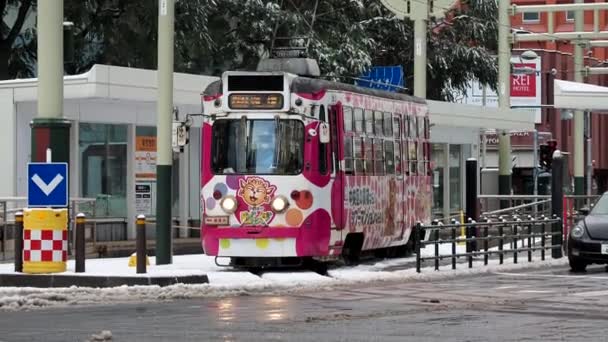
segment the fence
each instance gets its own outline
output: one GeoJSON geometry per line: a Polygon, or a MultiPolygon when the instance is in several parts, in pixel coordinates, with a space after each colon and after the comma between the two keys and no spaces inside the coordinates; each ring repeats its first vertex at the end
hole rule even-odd
{"type": "Polygon", "coordinates": [[[439,270],[440,260],[451,259],[451,269],[456,269],[456,260],[462,257],[468,258],[468,267],[472,268],[473,258],[483,255],[484,265],[488,264],[489,255],[498,255],[499,263],[503,264],[505,256],[512,254],[513,262],[517,264],[519,254],[527,252],[528,262],[532,261],[533,251],[541,251],[541,260],[545,260],[545,252],[551,249],[553,257],[561,257],[562,245],[561,236],[562,232],[561,225],[561,218],[549,218],[544,215],[536,219],[530,217],[525,220],[498,220],[484,219],[485,222],[460,224],[460,223],[445,225],[436,222],[432,225],[417,224],[414,234],[416,254],[416,271],[420,273],[422,261],[434,260],[435,270],[439,270]],[[421,256],[421,248],[434,244],[434,256],[421,256]],[[440,254],[440,245],[451,244],[451,254],[440,254]],[[460,243],[465,243],[467,252],[457,253],[456,245],[460,243]],[[463,228],[467,231],[466,237],[457,237],[457,231],[463,228]],[[497,246],[497,250],[489,250],[493,243],[497,246]],[[430,240],[424,241],[424,235],[430,235],[430,240]],[[510,248],[504,249],[505,243],[510,243],[510,248]],[[537,245],[537,240],[540,240],[540,245],[537,245]],[[546,244],[549,237],[550,244],[546,244]],[[476,234],[478,230],[482,234],[476,234]]]}

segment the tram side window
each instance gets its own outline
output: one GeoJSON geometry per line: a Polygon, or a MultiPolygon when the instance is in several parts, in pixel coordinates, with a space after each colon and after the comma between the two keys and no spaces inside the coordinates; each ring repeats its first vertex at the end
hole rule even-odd
{"type": "Polygon", "coordinates": [[[363,139],[359,137],[355,137],[353,147],[354,145],[354,150],[355,170],[355,174],[364,174],[365,172],[365,165],[363,149],[363,139]]]}
{"type": "Polygon", "coordinates": [[[381,139],[374,139],[373,143],[374,147],[374,174],[379,175],[383,175],[384,173],[384,161],[383,144],[383,140],[381,139]]]}
{"type": "Polygon", "coordinates": [[[384,148],[385,166],[386,174],[395,174],[394,153],[394,146],[392,141],[386,140],[384,143],[384,148]]]}
{"type": "Polygon", "coordinates": [[[396,140],[400,138],[401,134],[400,123],[400,118],[398,115],[394,115],[393,118],[393,135],[396,140]]]}
{"type": "Polygon", "coordinates": [[[430,139],[430,126],[429,117],[425,117],[424,120],[424,138],[426,139],[430,139]]]}
{"type": "Polygon", "coordinates": [[[383,119],[384,127],[384,135],[387,137],[392,137],[393,135],[393,131],[392,114],[387,112],[385,112],[384,114],[383,112],[384,120],[383,119]]]}
{"type": "Polygon", "coordinates": [[[409,147],[409,143],[406,139],[405,141],[404,139],[401,152],[402,154],[403,172],[405,175],[409,175],[409,150],[408,145],[409,147]]]}
{"type": "Polygon", "coordinates": [[[410,116],[404,116],[404,121],[403,138],[406,139],[410,137],[410,116]]]}
{"type": "Polygon", "coordinates": [[[401,146],[399,141],[395,141],[394,144],[395,168],[395,172],[397,175],[401,175],[402,171],[401,154],[401,146]]]}
{"type": "Polygon", "coordinates": [[[364,117],[363,110],[360,108],[355,108],[354,111],[354,118],[355,130],[358,134],[364,132],[364,117]]]}
{"type": "Polygon", "coordinates": [[[349,132],[353,131],[353,110],[351,107],[345,106],[344,108],[343,106],[344,126],[344,130],[345,132],[349,132]]]}
{"type": "Polygon", "coordinates": [[[409,153],[408,157],[410,170],[410,175],[415,175],[417,172],[417,142],[413,141],[409,141],[408,143],[409,153]]]}
{"type": "Polygon", "coordinates": [[[348,174],[353,174],[354,169],[353,166],[354,165],[353,160],[354,162],[353,153],[353,137],[348,136],[344,136],[344,149],[345,169],[345,173],[348,174]]]}
{"type": "Polygon", "coordinates": [[[383,116],[382,112],[376,111],[374,111],[374,120],[375,132],[376,136],[382,136],[383,134],[383,116]]]}
{"type": "Polygon", "coordinates": [[[373,148],[372,139],[370,138],[365,138],[364,141],[364,147],[365,169],[365,174],[372,175],[373,173],[374,168],[373,163],[373,148]]]}
{"type": "Polygon", "coordinates": [[[365,133],[369,135],[373,135],[374,133],[374,116],[372,111],[370,110],[365,110],[365,133]]]}
{"type": "Polygon", "coordinates": [[[426,135],[425,130],[425,124],[424,119],[423,117],[419,117],[417,118],[418,130],[418,137],[423,138],[425,138],[426,135]]]}

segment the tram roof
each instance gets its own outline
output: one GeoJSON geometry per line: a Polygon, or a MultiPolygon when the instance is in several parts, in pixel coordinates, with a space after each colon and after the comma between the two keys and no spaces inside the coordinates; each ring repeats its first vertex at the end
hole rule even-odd
{"type": "MultiPolygon", "coordinates": [[[[297,77],[292,80],[290,91],[294,93],[312,93],[324,90],[335,90],[367,95],[394,100],[414,102],[415,103],[426,104],[426,100],[409,95],[373,89],[361,87],[354,85],[343,83],[305,77],[297,77]]],[[[207,88],[204,90],[203,95],[207,95],[211,96],[222,92],[222,84],[220,79],[209,84],[207,88]]]]}

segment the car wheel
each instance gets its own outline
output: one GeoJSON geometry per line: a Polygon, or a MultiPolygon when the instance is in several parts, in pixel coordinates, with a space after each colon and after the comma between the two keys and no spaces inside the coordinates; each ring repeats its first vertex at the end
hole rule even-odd
{"type": "Polygon", "coordinates": [[[587,264],[586,262],[580,259],[576,258],[569,258],[569,264],[572,271],[577,272],[583,272],[586,270],[587,264]]]}

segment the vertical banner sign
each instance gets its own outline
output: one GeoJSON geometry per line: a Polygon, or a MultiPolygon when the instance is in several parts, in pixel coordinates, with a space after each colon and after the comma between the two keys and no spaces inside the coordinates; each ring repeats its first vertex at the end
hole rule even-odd
{"type": "Polygon", "coordinates": [[[167,14],[167,0],[160,0],[159,8],[160,14],[160,16],[166,16],[167,14]]]}
{"type": "Polygon", "coordinates": [[[156,180],[156,169],[157,149],[156,151],[157,140],[157,136],[137,136],[136,139],[135,162],[135,176],[137,180],[156,180]]]}
{"type": "MultiPolygon", "coordinates": [[[[541,123],[541,117],[542,109],[540,109],[542,93],[541,58],[529,61],[524,61],[520,60],[519,56],[512,56],[511,63],[514,68],[522,68],[526,67],[536,71],[531,74],[512,74],[510,78],[511,88],[511,106],[520,110],[529,111],[534,114],[536,124],[541,123]]],[[[484,96],[482,86],[474,80],[469,87],[466,95],[461,102],[468,104],[482,105],[484,96]]],[[[491,107],[498,107],[498,99],[497,95],[490,87],[486,87],[485,96],[486,106],[491,107]]],[[[498,91],[504,92],[502,88],[498,91]]]]}

